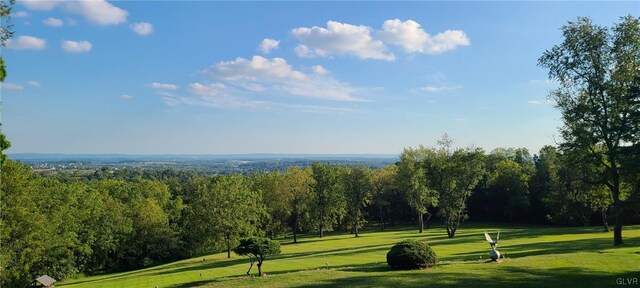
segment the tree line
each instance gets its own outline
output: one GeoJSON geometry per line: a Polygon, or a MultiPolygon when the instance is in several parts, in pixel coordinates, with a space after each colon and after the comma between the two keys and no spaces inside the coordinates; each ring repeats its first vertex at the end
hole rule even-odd
{"type": "MultiPolygon", "coordinates": [[[[387,226],[414,225],[419,233],[436,220],[451,239],[466,219],[521,223],[585,225],[598,224],[608,229],[607,220],[613,201],[610,191],[602,184],[596,184],[586,178],[597,174],[596,168],[581,160],[583,156],[560,152],[556,147],[546,146],[534,157],[524,148],[500,148],[487,153],[479,148],[452,148],[451,141],[445,134],[436,147],[405,148],[395,165],[377,169],[361,166],[348,166],[317,162],[307,167],[292,166],[282,171],[258,173],[251,175],[202,175],[198,173],[159,171],[143,173],[131,170],[113,173],[100,170],[81,179],[68,174],[42,175],[33,172],[31,168],[18,162],[3,160],[1,172],[1,245],[2,284],[10,287],[29,282],[36,275],[47,274],[60,279],[99,272],[129,270],[224,250],[229,258],[242,237],[265,236],[275,239],[289,237],[296,243],[301,233],[322,237],[330,230],[350,231],[356,238],[362,228],[385,230],[387,226]]],[[[623,181],[622,192],[626,199],[638,199],[638,177],[623,181]]],[[[640,205],[636,203],[625,208],[623,218],[628,223],[640,223],[640,205]]]]}

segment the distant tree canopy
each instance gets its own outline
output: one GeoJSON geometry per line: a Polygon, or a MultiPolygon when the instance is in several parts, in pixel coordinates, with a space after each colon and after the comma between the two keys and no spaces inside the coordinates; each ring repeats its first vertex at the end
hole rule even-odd
{"type": "Polygon", "coordinates": [[[546,51],[538,61],[539,65],[549,70],[549,78],[557,82],[560,86],[549,95],[555,102],[562,115],[563,125],[560,129],[563,140],[560,148],[567,153],[580,153],[584,156],[579,161],[592,163],[601,174],[597,181],[609,189],[613,201],[612,212],[614,219],[614,245],[623,244],[622,233],[622,220],[624,203],[632,191],[625,190],[625,183],[636,183],[639,173],[636,165],[630,164],[638,159],[640,143],[640,19],[629,15],[621,18],[620,22],[609,28],[596,25],[588,18],[579,18],[562,27],[563,42],[546,51]]]}

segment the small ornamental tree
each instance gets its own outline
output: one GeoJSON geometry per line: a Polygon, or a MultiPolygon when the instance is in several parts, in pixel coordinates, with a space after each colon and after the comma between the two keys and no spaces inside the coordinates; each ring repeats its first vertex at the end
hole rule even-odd
{"type": "Polygon", "coordinates": [[[262,277],[262,272],[261,268],[263,263],[267,256],[280,254],[280,243],[276,241],[267,238],[257,237],[248,237],[240,240],[240,245],[239,245],[233,249],[233,252],[241,256],[248,256],[251,261],[251,265],[248,271],[247,270],[247,275],[250,275],[250,272],[255,262],[257,261],[258,272],[258,276],[262,277]]]}

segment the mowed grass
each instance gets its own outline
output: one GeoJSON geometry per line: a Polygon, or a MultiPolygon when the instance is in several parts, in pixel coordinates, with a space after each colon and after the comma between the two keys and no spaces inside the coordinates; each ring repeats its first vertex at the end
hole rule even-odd
{"type": "Polygon", "coordinates": [[[566,228],[531,226],[511,226],[486,223],[465,223],[453,239],[448,239],[443,227],[431,227],[420,235],[414,227],[391,229],[384,232],[364,231],[358,239],[349,234],[330,234],[321,239],[311,235],[299,239],[298,243],[293,245],[289,239],[282,240],[282,254],[268,259],[262,268],[268,275],[264,277],[249,277],[244,274],[249,266],[249,259],[234,255],[229,259],[222,253],[195,258],[135,271],[96,276],[70,280],[59,283],[56,287],[74,288],[81,287],[302,287],[516,287],[611,287],[640,278],[640,226],[626,226],[623,232],[625,244],[618,247],[612,247],[612,233],[601,232],[601,227],[574,227],[566,228]],[[438,256],[438,263],[434,268],[410,271],[393,271],[386,264],[386,253],[394,243],[410,238],[423,240],[430,244],[438,256]],[[484,239],[483,232],[488,231],[494,236],[499,227],[501,232],[499,251],[507,256],[498,263],[487,261],[487,254],[490,248],[484,239]]]}

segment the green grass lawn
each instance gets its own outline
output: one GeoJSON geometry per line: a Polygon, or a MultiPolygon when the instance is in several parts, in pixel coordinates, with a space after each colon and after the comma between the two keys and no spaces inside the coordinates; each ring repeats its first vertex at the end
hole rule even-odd
{"type": "Polygon", "coordinates": [[[532,226],[511,226],[481,223],[465,223],[453,239],[447,238],[444,227],[431,227],[420,235],[415,228],[390,229],[384,232],[364,231],[358,239],[349,234],[330,234],[321,239],[312,236],[300,238],[298,244],[292,244],[290,240],[282,241],[282,254],[265,261],[263,269],[268,275],[264,277],[247,277],[245,273],[249,266],[249,259],[233,255],[231,259],[226,259],[226,253],[217,254],[185,260],[141,270],[74,279],[59,283],[56,287],[74,288],[79,287],[187,287],[413,287],[605,287],[623,286],[616,284],[619,278],[640,278],[640,226],[626,226],[623,232],[625,245],[613,248],[613,234],[600,232],[601,227],[581,227],[563,228],[532,226]],[[410,238],[428,241],[438,256],[438,264],[433,268],[423,270],[405,271],[390,270],[386,264],[386,253],[394,243],[410,238]],[[499,226],[501,230],[501,238],[498,249],[506,258],[499,263],[487,262],[487,255],[490,248],[481,232],[487,231],[494,235],[499,226]]]}

